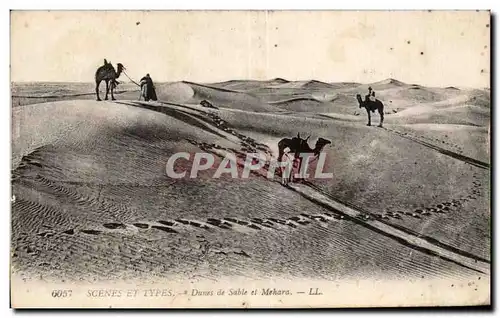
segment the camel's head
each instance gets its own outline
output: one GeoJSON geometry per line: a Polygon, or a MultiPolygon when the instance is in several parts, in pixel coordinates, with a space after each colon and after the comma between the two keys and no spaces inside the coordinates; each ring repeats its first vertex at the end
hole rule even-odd
{"type": "Polygon", "coordinates": [[[126,69],[123,65],[122,63],[117,63],[117,69],[118,73],[120,73],[124,70],[126,69]]]}
{"type": "Polygon", "coordinates": [[[362,108],[363,107],[363,103],[362,98],[360,94],[358,94],[357,93],[356,98],[359,104],[359,108],[362,108]]]}
{"type": "Polygon", "coordinates": [[[331,141],[320,137],[317,141],[315,147],[316,151],[319,153],[326,145],[331,144],[331,141]]]}

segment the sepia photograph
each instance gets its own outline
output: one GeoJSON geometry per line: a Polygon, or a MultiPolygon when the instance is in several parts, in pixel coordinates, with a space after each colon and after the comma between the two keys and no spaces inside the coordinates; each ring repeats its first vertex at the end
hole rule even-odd
{"type": "Polygon", "coordinates": [[[492,219],[491,214],[491,12],[486,10],[354,11],[326,10],[182,10],[88,10],[11,10],[10,15],[10,265],[11,308],[327,308],[491,306],[492,219]]]}

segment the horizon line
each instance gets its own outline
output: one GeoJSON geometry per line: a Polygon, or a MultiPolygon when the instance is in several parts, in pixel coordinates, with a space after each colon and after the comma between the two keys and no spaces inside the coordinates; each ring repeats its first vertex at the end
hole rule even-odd
{"type": "MultiPolygon", "coordinates": [[[[325,81],[314,79],[296,79],[292,80],[281,77],[276,77],[269,79],[256,79],[246,78],[230,79],[218,81],[195,81],[183,79],[182,80],[160,81],[154,81],[161,84],[168,83],[177,83],[210,84],[214,84],[234,81],[249,82],[267,82],[275,80],[284,80],[288,82],[312,82],[314,81],[327,84],[335,84],[346,83],[364,85],[371,85],[380,83],[386,81],[396,81],[403,84],[413,86],[411,85],[416,85],[431,88],[448,88],[450,87],[476,89],[490,89],[490,86],[478,86],[456,85],[447,85],[439,86],[415,83],[409,83],[390,77],[372,82],[343,81],[325,81]]],[[[74,81],[70,80],[64,81],[36,80],[26,81],[27,80],[12,81],[11,79],[10,83],[54,83],[95,84],[95,81],[74,81]]],[[[128,83],[135,84],[129,80],[127,81],[123,81],[123,85],[128,83]]]]}

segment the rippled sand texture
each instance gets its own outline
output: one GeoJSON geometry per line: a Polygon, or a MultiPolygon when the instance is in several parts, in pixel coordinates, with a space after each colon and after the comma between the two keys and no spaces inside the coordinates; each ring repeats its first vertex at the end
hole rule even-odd
{"type": "MultiPolygon", "coordinates": [[[[489,143],[490,91],[453,88],[431,88],[407,84],[391,79],[371,84],[386,107],[385,128],[366,127],[366,113],[359,110],[354,94],[366,92],[366,85],[354,83],[290,82],[283,79],[269,81],[235,81],[207,84],[185,82],[157,84],[159,102],[137,102],[138,94],[132,86],[123,88],[116,101],[95,102],[89,85],[39,83],[14,85],[12,111],[12,272],[27,279],[94,281],[140,279],[158,282],[166,278],[184,280],[217,279],[224,276],[336,279],[391,277],[412,280],[432,278],[467,279],[490,279],[489,143]],[[280,184],[280,179],[269,180],[256,173],[250,179],[211,178],[215,169],[200,173],[200,179],[170,179],[165,173],[165,164],[172,153],[208,151],[219,156],[232,152],[242,164],[246,152],[258,152],[270,157],[277,155],[277,140],[295,135],[311,135],[311,146],[318,137],[328,138],[326,169],[334,174],[333,180],[309,180],[286,187],[280,184]],[[205,99],[218,108],[205,108],[198,104],[205,99]]],[[[378,115],[373,115],[372,122],[378,125],[378,115]]]]}

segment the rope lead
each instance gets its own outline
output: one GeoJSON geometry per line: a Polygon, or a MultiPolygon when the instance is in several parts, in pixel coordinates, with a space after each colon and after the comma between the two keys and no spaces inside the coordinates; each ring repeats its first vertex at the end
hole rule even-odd
{"type": "Polygon", "coordinates": [[[140,84],[139,84],[130,78],[127,73],[123,70],[124,71],[122,71],[129,80],[133,83],[140,87],[140,84]]]}

